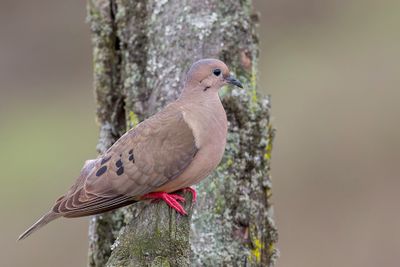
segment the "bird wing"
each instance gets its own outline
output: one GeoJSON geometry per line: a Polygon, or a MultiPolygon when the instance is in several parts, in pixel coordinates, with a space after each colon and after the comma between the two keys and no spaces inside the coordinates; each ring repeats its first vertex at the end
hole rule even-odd
{"type": "Polygon", "coordinates": [[[87,161],[75,183],[65,195],[59,198],[53,208],[54,212],[62,214],[66,217],[75,217],[96,214],[120,207],[134,202],[140,196],[150,192],[178,176],[182,173],[191,162],[198,150],[192,130],[186,122],[180,110],[169,106],[163,111],[148,119],[126,133],[98,159],[87,161]]]}

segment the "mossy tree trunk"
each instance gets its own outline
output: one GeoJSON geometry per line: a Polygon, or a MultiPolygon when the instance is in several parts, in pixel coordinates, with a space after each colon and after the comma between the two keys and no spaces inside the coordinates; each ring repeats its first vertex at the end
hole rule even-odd
{"type": "Polygon", "coordinates": [[[258,44],[255,28],[257,16],[253,14],[250,0],[89,0],[88,7],[88,17],[91,29],[94,49],[94,79],[98,107],[97,115],[100,126],[99,152],[103,152],[129,128],[158,111],[165,105],[178,97],[185,73],[195,60],[208,57],[220,58],[227,63],[231,70],[246,85],[244,90],[229,87],[222,89],[221,95],[229,120],[228,143],[223,161],[215,172],[197,187],[199,197],[193,211],[187,194],[186,209],[190,210],[189,216],[181,217],[162,203],[148,205],[141,203],[95,217],[90,221],[89,238],[89,266],[273,266],[277,253],[275,246],[277,234],[272,217],[272,208],[270,203],[271,189],[269,167],[274,131],[269,120],[270,103],[268,98],[260,98],[256,91],[258,44]]]}

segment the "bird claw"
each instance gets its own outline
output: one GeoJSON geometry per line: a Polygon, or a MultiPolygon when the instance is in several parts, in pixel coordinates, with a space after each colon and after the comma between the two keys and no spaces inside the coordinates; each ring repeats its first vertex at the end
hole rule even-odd
{"type": "Polygon", "coordinates": [[[152,192],[154,193],[150,193],[143,196],[144,199],[155,199],[153,200],[159,199],[163,200],[166,204],[175,210],[182,215],[187,215],[187,213],[180,203],[178,201],[182,202],[183,203],[185,202],[185,198],[179,195],[175,194],[169,194],[165,192],[152,192]]]}
{"type": "Polygon", "coordinates": [[[185,201],[187,200],[183,197],[179,195],[175,194],[169,194],[168,193],[169,197],[175,198],[174,199],[183,203],[187,202],[185,201]]]}
{"type": "MultiPolygon", "coordinates": [[[[155,192],[144,195],[142,198],[145,199],[153,199],[153,201],[158,200],[162,200],[169,206],[175,210],[182,215],[187,215],[187,213],[180,203],[178,202],[184,203],[186,202],[185,198],[177,194],[169,194],[165,192],[155,192]]],[[[192,195],[192,208],[197,199],[197,193],[194,188],[189,187],[181,189],[184,192],[190,192],[192,195]]]]}
{"type": "Polygon", "coordinates": [[[197,193],[195,189],[191,187],[185,187],[187,188],[183,188],[182,191],[185,192],[190,192],[192,195],[192,206],[195,202],[196,204],[197,198],[197,193]]]}

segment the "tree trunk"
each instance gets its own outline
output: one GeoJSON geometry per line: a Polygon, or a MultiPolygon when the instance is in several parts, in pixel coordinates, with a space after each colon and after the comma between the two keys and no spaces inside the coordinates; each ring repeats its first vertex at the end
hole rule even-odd
{"type": "Polygon", "coordinates": [[[244,85],[245,89],[226,87],[221,90],[221,96],[229,121],[228,141],[223,161],[214,173],[197,187],[199,195],[193,211],[191,207],[190,195],[186,195],[186,209],[190,211],[188,216],[179,216],[162,203],[148,205],[140,203],[95,217],[90,221],[89,238],[89,266],[273,266],[277,255],[275,246],[277,235],[272,216],[272,208],[270,203],[271,189],[269,168],[274,131],[269,120],[270,105],[269,98],[261,98],[256,91],[258,48],[258,40],[255,31],[257,16],[252,13],[251,0],[148,0],[89,0],[88,13],[94,49],[94,81],[98,107],[97,112],[100,129],[99,152],[103,152],[129,128],[153,114],[178,97],[185,73],[194,61],[206,57],[221,58],[244,85]]]}

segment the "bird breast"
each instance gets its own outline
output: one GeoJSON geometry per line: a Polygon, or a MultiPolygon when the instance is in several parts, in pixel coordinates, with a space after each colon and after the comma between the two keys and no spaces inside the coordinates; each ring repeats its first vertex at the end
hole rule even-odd
{"type": "Polygon", "coordinates": [[[198,183],[214,170],[221,160],[225,149],[227,132],[227,120],[225,111],[218,97],[218,101],[212,102],[208,102],[206,106],[198,103],[181,107],[184,118],[192,130],[195,137],[196,145],[199,149],[192,162],[185,170],[183,173],[157,190],[158,191],[172,192],[198,183]]]}

